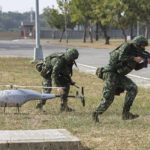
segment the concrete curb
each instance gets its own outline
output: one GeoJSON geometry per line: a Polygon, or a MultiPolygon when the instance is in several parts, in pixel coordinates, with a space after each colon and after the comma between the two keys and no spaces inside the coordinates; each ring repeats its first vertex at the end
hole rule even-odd
{"type": "Polygon", "coordinates": [[[44,130],[1,130],[0,133],[0,150],[83,150],[80,140],[65,129],[46,129],[44,130]]]}

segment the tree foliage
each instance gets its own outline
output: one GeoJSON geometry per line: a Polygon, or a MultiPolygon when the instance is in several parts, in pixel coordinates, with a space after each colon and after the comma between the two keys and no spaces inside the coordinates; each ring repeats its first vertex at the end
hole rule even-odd
{"type": "MultiPolygon", "coordinates": [[[[54,27],[60,30],[64,31],[68,28],[72,29],[77,25],[84,27],[83,34],[83,41],[86,42],[87,33],[87,29],[89,29],[90,33],[91,39],[92,42],[93,26],[95,29],[95,24],[96,26],[96,31],[98,35],[98,26],[103,33],[103,34],[106,41],[105,44],[109,43],[109,37],[107,33],[109,27],[113,27],[120,28],[124,37],[125,41],[127,40],[126,35],[127,37],[126,30],[129,29],[136,29],[136,25],[138,20],[145,28],[145,37],[149,38],[148,37],[149,30],[150,26],[150,0],[57,0],[58,5],[59,9],[50,8],[48,7],[44,9],[44,13],[40,16],[40,22],[41,26],[45,26],[45,19],[48,26],[54,27]]],[[[29,21],[30,19],[30,12],[23,13],[13,12],[3,13],[5,12],[0,11],[0,29],[6,30],[17,29],[20,25],[21,21],[29,21]]]]}
{"type": "MultiPolygon", "coordinates": [[[[64,15],[57,10],[58,9],[52,8],[46,7],[48,8],[45,8],[43,12],[43,16],[45,17],[46,21],[49,26],[54,27],[61,30],[65,28],[65,21],[64,21],[65,19],[64,15]]],[[[73,22],[71,22],[71,19],[68,13],[67,15],[67,28],[73,29],[75,27],[75,23],[73,22]]]]}
{"type": "MultiPolygon", "coordinates": [[[[18,12],[1,12],[0,15],[0,29],[3,31],[9,31],[18,30],[19,32],[21,24],[22,20],[24,22],[30,22],[30,14],[31,12],[20,13],[18,12]]],[[[45,26],[45,21],[43,19],[42,15],[40,15],[40,24],[43,26],[45,26]]],[[[34,14],[33,15],[34,17],[34,14]]]]}
{"type": "Polygon", "coordinates": [[[43,12],[43,16],[45,17],[47,23],[50,27],[54,27],[58,29],[63,29],[64,27],[64,17],[61,13],[60,15],[57,9],[46,7],[48,8],[45,8],[43,12]]]}

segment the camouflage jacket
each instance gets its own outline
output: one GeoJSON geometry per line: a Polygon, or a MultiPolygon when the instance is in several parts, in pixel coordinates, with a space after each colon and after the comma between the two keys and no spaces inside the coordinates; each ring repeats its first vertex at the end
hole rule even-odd
{"type": "Polygon", "coordinates": [[[138,63],[134,61],[134,57],[136,56],[130,55],[129,56],[129,52],[132,51],[138,51],[137,47],[135,47],[133,43],[125,43],[121,45],[119,45],[121,46],[111,52],[110,53],[110,57],[109,64],[104,68],[104,72],[115,72],[121,75],[125,75],[131,72],[133,69],[138,70],[143,68],[144,67],[144,63],[142,62],[143,63],[138,63]]]}
{"type": "Polygon", "coordinates": [[[63,51],[62,53],[56,53],[52,54],[47,57],[46,56],[46,60],[45,62],[47,67],[52,68],[52,72],[51,74],[52,80],[53,80],[55,85],[57,86],[61,86],[62,81],[60,80],[63,80],[63,82],[70,82],[72,74],[72,70],[73,62],[68,62],[65,58],[63,51]],[[53,56],[55,57],[52,57],[53,56]]]}

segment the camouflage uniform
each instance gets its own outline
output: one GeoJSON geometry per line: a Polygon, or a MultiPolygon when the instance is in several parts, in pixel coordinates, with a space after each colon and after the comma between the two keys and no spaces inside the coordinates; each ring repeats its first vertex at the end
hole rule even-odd
{"type": "Polygon", "coordinates": [[[103,98],[102,98],[100,103],[93,114],[93,118],[96,122],[100,121],[98,119],[98,114],[102,114],[106,111],[113,101],[115,95],[119,95],[126,90],[127,92],[125,98],[124,106],[123,108],[122,119],[126,120],[127,119],[133,119],[139,116],[135,115],[129,112],[132,105],[133,101],[135,98],[138,91],[136,84],[130,79],[126,76],[129,73],[134,69],[137,70],[141,69],[145,66],[143,62],[139,63],[133,60],[135,56],[127,54],[131,51],[137,51],[141,52],[145,50],[139,45],[139,39],[143,39],[144,41],[142,44],[144,43],[144,46],[147,46],[148,44],[147,40],[143,37],[139,36],[132,40],[134,41],[130,43],[125,43],[120,46],[116,49],[110,53],[110,58],[109,63],[106,67],[97,69],[97,76],[103,79],[104,81],[102,95],[103,93],[103,98]]]}
{"type": "MultiPolygon", "coordinates": [[[[47,87],[51,87],[53,80],[53,84],[57,87],[66,87],[62,90],[64,90],[64,94],[61,94],[61,105],[60,110],[63,111],[72,111],[73,109],[72,110],[69,106],[68,108],[67,101],[68,101],[67,99],[69,92],[71,83],[72,85],[73,83],[71,79],[72,73],[72,67],[75,62],[75,59],[77,59],[79,54],[77,50],[73,48],[74,49],[69,49],[64,53],[58,53],[52,54],[47,57],[46,56],[45,62],[45,66],[48,68],[50,68],[50,75],[43,77],[43,86],[47,87]],[[57,56],[55,57],[51,58],[53,57],[51,56],[57,56]]],[[[43,105],[45,105],[46,101],[40,100],[37,105],[37,108],[42,108],[43,105]]],[[[46,88],[42,90],[44,91],[42,92],[46,93],[50,93],[52,89],[46,88]]]]}

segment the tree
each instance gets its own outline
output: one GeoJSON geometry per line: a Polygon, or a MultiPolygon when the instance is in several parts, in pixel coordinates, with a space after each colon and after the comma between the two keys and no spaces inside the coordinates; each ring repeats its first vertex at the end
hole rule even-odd
{"type": "Polygon", "coordinates": [[[123,4],[122,0],[112,0],[111,2],[108,0],[107,1],[108,6],[109,4],[109,14],[112,18],[112,24],[119,27],[121,30],[125,40],[126,43],[127,40],[126,33],[125,31],[129,25],[129,19],[127,14],[128,8],[128,7],[124,2],[123,4]]]}
{"type": "Polygon", "coordinates": [[[125,30],[135,23],[136,19],[135,13],[133,12],[132,7],[135,7],[133,1],[125,0],[106,0],[104,1],[105,13],[108,15],[106,15],[108,19],[109,21],[110,19],[110,24],[116,26],[120,28],[124,37],[126,43],[127,39],[127,38],[125,30]]]}
{"type": "MultiPolygon", "coordinates": [[[[47,8],[44,9],[43,14],[45,18],[47,23],[50,27],[54,27],[58,29],[58,30],[62,30],[62,33],[60,39],[60,43],[62,40],[62,38],[65,31],[65,28],[64,15],[60,13],[59,12],[57,9],[47,7],[47,8]]],[[[70,20],[70,16],[67,16],[68,20],[67,24],[67,28],[73,29],[75,25],[75,23],[72,23],[70,20]]]]}
{"type": "Polygon", "coordinates": [[[68,36],[67,29],[68,20],[67,16],[68,18],[69,4],[69,0],[57,0],[57,3],[64,17],[64,30],[66,34],[66,41],[68,44],[68,36]]]}
{"type": "Polygon", "coordinates": [[[92,5],[91,1],[92,2],[91,0],[72,0],[70,3],[70,8],[69,12],[71,15],[71,19],[74,23],[75,21],[77,25],[81,25],[84,26],[83,38],[83,42],[86,42],[86,35],[88,26],[90,25],[90,36],[91,42],[93,42],[92,33],[92,8],[91,3],[92,5]]]}
{"type": "Polygon", "coordinates": [[[128,9],[127,8],[126,14],[128,17],[128,23],[131,30],[130,35],[132,40],[135,35],[133,35],[133,27],[134,29],[137,24],[137,20],[140,20],[138,19],[137,10],[138,12],[137,8],[138,2],[137,4],[138,0],[137,2],[134,0],[130,1],[132,0],[122,0],[125,5],[127,5],[128,9]]]}
{"type": "Polygon", "coordinates": [[[48,25],[49,26],[53,28],[54,27],[58,29],[58,30],[62,30],[62,34],[60,38],[60,42],[61,42],[64,31],[64,20],[63,15],[59,14],[58,10],[57,9],[46,7],[48,8],[45,8],[43,12],[43,16],[45,17],[46,22],[48,25]]]}
{"type": "MultiPolygon", "coordinates": [[[[107,33],[107,29],[108,23],[109,25],[111,20],[109,15],[109,18],[107,15],[108,11],[107,13],[107,5],[105,4],[105,0],[93,0],[92,8],[93,10],[93,14],[94,18],[93,19],[95,23],[97,28],[96,29],[99,27],[100,27],[103,33],[105,40],[105,44],[109,44],[109,40],[110,38],[107,33]]],[[[98,30],[97,31],[98,33],[98,30]]]]}
{"type": "Polygon", "coordinates": [[[135,0],[136,6],[136,8],[134,10],[137,16],[138,16],[138,20],[144,23],[146,28],[145,29],[145,36],[148,40],[149,27],[150,23],[150,1],[148,0],[139,0],[141,1],[135,0]]]}

